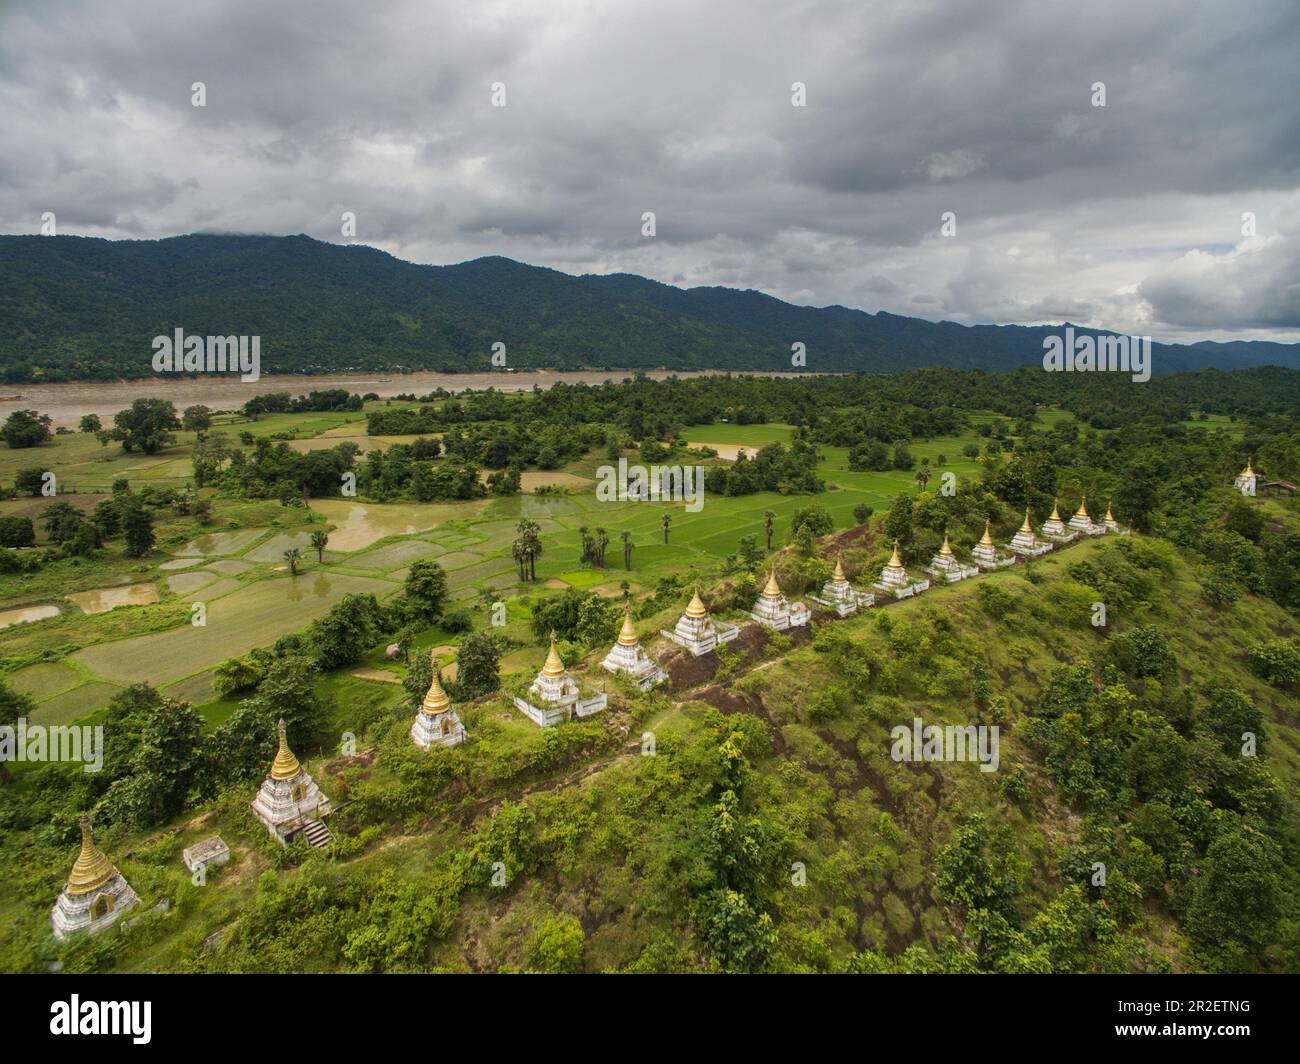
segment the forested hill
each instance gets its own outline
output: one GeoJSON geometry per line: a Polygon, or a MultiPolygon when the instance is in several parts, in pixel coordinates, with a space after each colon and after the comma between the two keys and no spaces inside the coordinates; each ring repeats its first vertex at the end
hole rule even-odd
{"type": "MultiPolygon", "coordinates": [[[[930,365],[997,370],[1041,364],[1043,337],[1061,327],[965,326],[838,307],[800,307],[757,292],[714,287],[684,290],[632,275],[574,276],[493,256],[446,267],[411,264],[370,247],[323,243],[304,236],[191,235],[155,241],[114,241],[76,237],[0,236],[0,380],[138,377],[150,375],[151,339],[164,333],[259,335],[263,372],[315,372],[357,369],[432,369],[457,372],[487,371],[493,343],[503,342],[511,368],[790,370],[791,344],[806,344],[808,370],[892,372],[930,365]]],[[[1228,369],[1270,364],[1300,368],[1300,345],[1237,341],[1229,344],[1155,345],[1153,370],[1162,373],[1209,367],[1228,369]]]]}

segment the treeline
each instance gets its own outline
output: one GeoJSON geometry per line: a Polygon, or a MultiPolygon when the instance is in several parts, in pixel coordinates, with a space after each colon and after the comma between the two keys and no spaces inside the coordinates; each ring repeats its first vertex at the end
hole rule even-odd
{"type": "Polygon", "coordinates": [[[243,404],[240,412],[252,419],[264,414],[349,411],[360,411],[363,407],[363,399],[361,395],[349,392],[345,389],[317,390],[292,398],[288,392],[270,393],[254,397],[243,404]]]}

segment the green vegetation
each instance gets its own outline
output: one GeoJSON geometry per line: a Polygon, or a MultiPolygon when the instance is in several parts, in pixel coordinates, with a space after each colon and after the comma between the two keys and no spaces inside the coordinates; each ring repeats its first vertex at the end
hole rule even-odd
{"type": "Polygon", "coordinates": [[[1269,475],[1297,479],[1300,451],[1294,400],[1267,391],[1262,370],[1203,385],[1194,375],[1144,385],[1141,400],[1098,393],[1072,398],[1073,416],[1018,399],[1018,378],[915,374],[878,389],[858,380],[636,382],[505,398],[493,392],[387,404],[318,397],[183,418],[153,455],[80,432],[0,454],[0,484],[36,467],[99,489],[0,500],[0,534],[16,539],[0,610],[56,603],[57,615],[0,629],[0,719],[105,725],[105,771],[29,763],[0,765],[0,971],[39,971],[56,958],[70,971],[1276,971],[1297,969],[1300,743],[1293,705],[1300,674],[1300,545],[1294,499],[1239,497],[1229,485],[1249,453],[1269,475]],[[749,629],[714,657],[691,659],[654,634],[673,625],[696,584],[716,615],[740,622],[772,565],[789,596],[819,588],[837,557],[860,586],[873,580],[897,538],[909,570],[926,563],[947,534],[963,557],[986,525],[1005,543],[1030,507],[1040,522],[1056,497],[1071,513],[1083,494],[1097,518],[1106,499],[1138,535],[1084,540],[1033,562],[793,634],[749,629]],[[439,448],[397,458],[435,470],[499,460],[498,440],[540,448],[570,426],[559,464],[505,455],[537,481],[463,500],[419,503],[380,461],[354,497],[295,478],[231,477],[232,468],[337,453],[355,470],[406,445],[363,432],[371,412],[429,408],[439,448]],[[167,896],[173,909],[111,934],[56,946],[47,913],[75,855],[76,814],[92,810],[100,843],[149,906],[167,896]],[[736,476],[733,449],[797,460],[817,484],[783,475],[743,495],[709,491],[704,508],[596,499],[597,468],[615,461],[703,464],[712,478],[736,476]],[[275,845],[247,809],[284,717],[296,753],[339,807],[330,852],[275,845]],[[538,730],[509,701],[539,670],[551,630],[565,664],[611,700],[599,717],[538,730]],[[938,725],[999,727],[1001,766],[891,760],[891,730],[917,717],[938,725]],[[464,746],[421,753],[407,736],[433,654],[468,731],[464,746]],[[670,686],[644,693],[599,669],[627,604],[647,649],[670,669],[670,686]],[[235,858],[198,887],[180,862],[180,849],[219,832],[235,858]],[[66,596],[148,584],[158,600],[87,614],[66,596]],[[1191,415],[1206,408],[1240,418],[1234,432],[1191,415]]]}

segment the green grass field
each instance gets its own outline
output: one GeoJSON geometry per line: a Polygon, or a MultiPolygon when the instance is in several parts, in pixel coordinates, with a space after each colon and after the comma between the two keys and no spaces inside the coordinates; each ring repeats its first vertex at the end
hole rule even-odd
{"type": "MultiPolygon", "coordinates": [[[[509,552],[517,521],[526,517],[540,523],[544,551],[536,567],[541,593],[567,585],[615,596],[624,581],[640,590],[668,575],[708,578],[747,534],[762,540],[766,512],[775,513],[775,543],[784,543],[791,513],[814,502],[828,508],[838,529],[854,525],[853,509],[863,503],[881,512],[901,493],[916,493],[915,471],[856,472],[849,469],[847,448],[825,447],[818,471],[829,489],[817,497],[764,494],[735,497],[706,496],[698,513],[679,503],[602,502],[595,496],[596,469],[609,460],[591,453],[560,471],[573,486],[555,495],[522,494],[460,503],[383,504],[343,499],[313,500],[310,510],[219,497],[208,491],[215,512],[208,526],[160,511],[158,549],[145,560],[126,559],[113,549],[91,561],[65,560],[9,582],[0,608],[61,601],[70,593],[151,580],[159,587],[159,603],[88,616],[64,601],[60,616],[0,630],[0,661],[46,713],[69,719],[95,714],[121,686],[146,680],[199,703],[210,724],[232,708],[211,695],[211,669],[222,661],[304,627],[345,594],[357,591],[392,594],[415,559],[435,558],[447,573],[452,600],[483,613],[491,601],[538,594],[539,586],[521,584],[509,552]],[[583,526],[609,535],[605,570],[579,565],[579,529],[583,526]],[[308,545],[312,527],[332,530],[323,565],[308,545]],[[304,552],[299,576],[286,573],[283,550],[295,546],[304,552]],[[203,602],[209,614],[203,628],[189,624],[191,602],[203,602]],[[632,568],[623,569],[622,533],[632,537],[632,568]],[[660,523],[666,512],[671,519],[667,544],[660,523]]],[[[175,446],[152,458],[123,454],[116,443],[102,448],[92,436],[62,435],[45,447],[23,451],[0,450],[0,480],[33,463],[51,468],[63,485],[75,481],[84,489],[105,490],[116,479],[180,485],[187,478],[192,434],[180,433],[175,446]]],[[[363,432],[361,415],[273,415],[254,422],[221,418],[232,438],[245,429],[257,436],[289,433],[299,440],[335,440],[363,432]]],[[[931,490],[947,475],[978,477],[981,463],[961,455],[966,444],[988,442],[972,433],[911,443],[918,468],[928,458],[931,490]]],[[[691,442],[750,449],[791,440],[792,426],[718,424],[692,427],[683,434],[691,442]]],[[[49,499],[17,499],[0,503],[0,512],[24,512],[36,517],[49,499]]],[[[77,498],[87,508],[97,499],[93,494],[77,498]]]]}

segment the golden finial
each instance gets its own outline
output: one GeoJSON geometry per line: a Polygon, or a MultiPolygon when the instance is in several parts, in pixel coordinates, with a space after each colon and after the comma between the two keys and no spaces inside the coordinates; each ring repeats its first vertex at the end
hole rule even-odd
{"type": "Polygon", "coordinates": [[[1241,476],[1254,476],[1253,463],[1253,455],[1248,456],[1248,462],[1246,467],[1241,476]]]}
{"type": "Polygon", "coordinates": [[[899,542],[896,538],[894,545],[892,554],[887,566],[889,569],[899,569],[903,568],[899,552],[899,542]]]}
{"type": "Polygon", "coordinates": [[[433,714],[444,712],[451,704],[450,698],[441,685],[439,668],[436,659],[436,652],[431,651],[431,663],[432,669],[431,682],[422,702],[421,711],[426,713],[433,714]]]}
{"type": "Polygon", "coordinates": [[[1050,520],[1057,522],[1061,521],[1059,510],[1058,500],[1054,498],[1053,509],[1050,520]]]}
{"type": "Polygon", "coordinates": [[[85,894],[101,888],[113,878],[116,871],[107,858],[94,843],[89,816],[84,815],[80,818],[81,840],[81,850],[74,864],[68,879],[66,888],[69,894],[85,894]]]}
{"type": "Polygon", "coordinates": [[[301,770],[299,762],[290,749],[287,742],[285,721],[281,718],[278,723],[279,746],[270,771],[271,778],[278,781],[291,779],[298,775],[301,770]]]}
{"type": "Polygon", "coordinates": [[[779,598],[782,593],[776,579],[776,571],[774,566],[771,571],[762,596],[769,598],[779,598]]]}
{"type": "Polygon", "coordinates": [[[1105,518],[1105,522],[1114,522],[1111,506],[1110,500],[1108,500],[1105,518]]]}
{"type": "Polygon", "coordinates": [[[639,642],[632,620],[632,616],[630,608],[625,611],[625,615],[621,630],[618,637],[618,643],[627,646],[635,646],[639,642]]]}
{"type": "Polygon", "coordinates": [[[982,547],[994,547],[990,532],[990,523],[987,518],[984,532],[979,544],[982,547]]]}
{"type": "Polygon", "coordinates": [[[686,610],[686,615],[692,617],[702,617],[707,615],[707,610],[698,593],[698,587],[696,586],[692,599],[686,610]]]}
{"type": "Polygon", "coordinates": [[[556,635],[553,629],[550,634],[550,645],[548,655],[542,670],[542,675],[549,678],[557,678],[565,675],[565,667],[558,653],[556,645],[556,635]]]}
{"type": "Polygon", "coordinates": [[[842,565],[842,560],[837,556],[834,571],[832,577],[832,581],[837,584],[846,583],[846,577],[842,565]]]}
{"type": "Polygon", "coordinates": [[[1024,522],[1020,530],[1021,533],[1025,533],[1032,534],[1032,530],[1030,522],[1030,513],[1028,507],[1025,512],[1024,522]]]}
{"type": "Polygon", "coordinates": [[[1081,497],[1080,504],[1075,516],[1090,520],[1086,507],[1086,495],[1081,497]]]}
{"type": "Polygon", "coordinates": [[[948,534],[945,532],[943,544],[940,550],[940,555],[946,557],[953,557],[953,552],[950,546],[948,534]]]}

